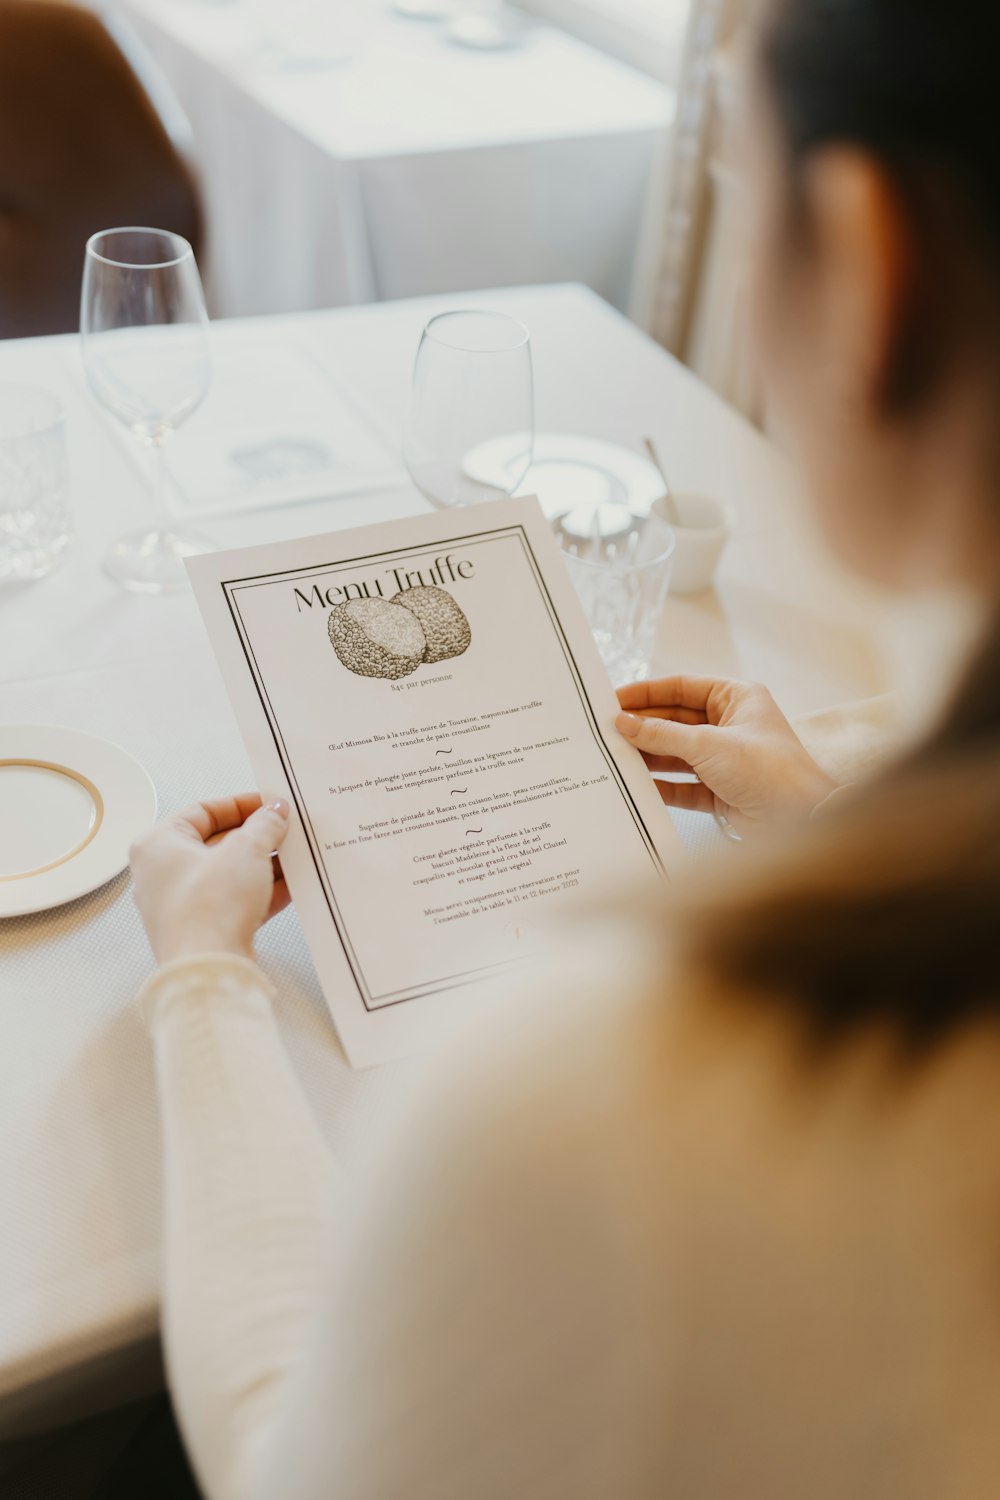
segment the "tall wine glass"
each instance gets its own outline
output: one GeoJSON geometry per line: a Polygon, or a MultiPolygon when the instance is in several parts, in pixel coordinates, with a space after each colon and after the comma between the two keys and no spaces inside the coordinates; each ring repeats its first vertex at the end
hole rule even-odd
{"type": "Polygon", "coordinates": [[[404,457],[409,473],[424,497],[437,506],[459,506],[513,494],[524,480],[532,460],[534,437],[534,386],[529,332],[522,323],[506,315],[485,311],[458,311],[436,315],[426,326],[416,356],[410,409],[404,439],[404,457]]]}
{"type": "Polygon", "coordinates": [[[208,322],[199,272],[191,246],[182,236],[158,229],[130,227],[98,232],[87,241],[81,302],[81,334],[85,370],[92,393],[152,454],[155,474],[153,523],[116,541],[105,556],[105,568],[121,585],[138,592],[157,593],[186,584],[184,558],[212,548],[198,534],[174,525],[166,511],[163,447],[180,425],[197,409],[209,389],[211,374],[208,322]]]}

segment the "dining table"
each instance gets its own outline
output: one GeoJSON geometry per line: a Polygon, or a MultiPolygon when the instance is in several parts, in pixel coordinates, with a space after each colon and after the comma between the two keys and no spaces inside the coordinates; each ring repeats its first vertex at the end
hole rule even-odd
{"type": "Polygon", "coordinates": [[[675,101],[673,89],[537,19],[523,16],[509,45],[488,49],[458,45],[444,24],[407,17],[378,0],[114,0],[113,12],[146,47],[188,120],[206,217],[206,284],[211,307],[220,316],[283,312],[520,283],[582,281],[622,308],[641,295],[658,228],[656,216],[675,101]]]}
{"type": "MultiPolygon", "coordinates": [[[[133,1001],[154,963],[124,872],[92,894],[46,913],[0,920],[0,1440],[124,1398],[162,1378],[158,1361],[160,1149],[151,1045],[133,1001]]],[[[574,283],[478,292],[473,305],[515,315],[529,328],[535,365],[537,430],[550,443],[603,442],[641,454],[644,437],[653,437],[678,491],[700,491],[733,506],[737,522],[713,590],[668,599],[657,638],[655,669],[749,677],[768,682],[786,712],[797,715],[879,693],[887,686],[876,609],[824,558],[791,467],[775,446],[592,291],[574,283]]],[[[192,594],[137,595],[121,589],[101,568],[105,548],[149,514],[149,481],[141,450],[89,395],[76,336],[0,342],[0,379],[40,384],[58,395],[66,410],[75,539],[57,568],[37,582],[0,587],[0,724],[64,725],[115,741],[142,762],[155,782],[160,812],[254,785],[248,760],[192,594]]],[[[471,300],[444,296],[290,315],[217,321],[210,326],[219,388],[172,441],[178,458],[210,452],[225,397],[226,370],[243,367],[253,349],[267,349],[287,408],[363,425],[369,450],[357,484],[248,504],[216,504],[176,482],[172,505],[193,510],[209,545],[224,549],[389,520],[427,510],[398,457],[415,349],[428,317],[471,300]]],[[[333,1148],[349,1168],[374,1108],[402,1083],[406,1062],[355,1072],[345,1062],[293,908],[272,921],[259,938],[259,960],[275,984],[279,1024],[303,1088],[333,1148]]],[[[724,843],[711,819],[683,813],[676,822],[693,858],[724,843]]]]}

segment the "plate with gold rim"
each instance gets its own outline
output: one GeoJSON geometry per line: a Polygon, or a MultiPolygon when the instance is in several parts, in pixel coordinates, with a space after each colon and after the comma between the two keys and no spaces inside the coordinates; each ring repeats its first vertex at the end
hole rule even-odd
{"type": "Polygon", "coordinates": [[[0,724],[0,918],[25,915],[53,908],[92,892],[119,874],[127,866],[130,843],[154,822],[157,802],[155,787],[144,767],[120,746],[80,731],[54,726],[0,724]]]}

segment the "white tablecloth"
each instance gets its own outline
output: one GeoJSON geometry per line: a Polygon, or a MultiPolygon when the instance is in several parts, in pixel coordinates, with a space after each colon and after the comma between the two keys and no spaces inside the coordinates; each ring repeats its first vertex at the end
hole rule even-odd
{"type": "MultiPolygon", "coordinates": [[[[158,1144],[151,1055],[130,1000],[152,964],[124,875],[102,890],[56,912],[0,924],[0,1435],[36,1418],[47,1400],[99,1365],[127,1372],[129,1352],[155,1329],[157,1289],[158,1144]]],[[[737,506],[741,525],[723,567],[719,593],[667,605],[660,666],[758,676],[772,683],[789,712],[801,712],[879,691],[884,686],[871,645],[871,619],[820,562],[801,526],[785,465],[763,440],[675,363],[590,294],[572,287],[495,293],[487,302],[524,318],[533,332],[540,428],[584,433],[636,447],[645,432],[656,436],[680,487],[706,489],[737,506]]],[[[120,592],[100,571],[99,557],[112,536],[139,521],[146,497],[130,451],[111,433],[83,390],[75,339],[0,343],[0,379],[35,380],[60,392],[67,406],[78,542],[59,570],[34,585],[0,590],[0,720],[68,724],[117,740],[144,761],[156,781],[161,809],[252,784],[245,755],[190,595],[143,599],[120,592]]],[[[398,1074],[396,1069],[354,1074],[345,1067],[293,911],[270,925],[261,943],[263,962],[278,984],[280,1021],[307,1093],[337,1149],[349,1156],[367,1110],[398,1074]]],[[[268,320],[260,337],[293,337],[391,433],[401,427],[415,340],[435,301],[268,320]]],[[[424,503],[403,484],[377,493],[207,521],[204,528],[223,547],[413,513],[424,503]]],[[[220,325],[213,332],[220,349],[255,335],[253,324],[220,325]]],[[[693,847],[715,836],[709,820],[686,819],[682,831],[693,847]]]]}
{"type": "Polygon", "coordinates": [[[273,0],[119,0],[119,6],[168,76],[192,124],[208,210],[208,284],[214,311],[221,316],[282,312],[521,283],[580,281],[623,308],[630,295],[653,165],[672,115],[672,92],[552,28],[533,24],[520,47],[482,54],[450,44],[434,26],[393,17],[378,0],[300,0],[286,5],[273,0]],[[305,66],[310,55],[322,57],[332,35],[342,39],[345,57],[326,66],[305,66]],[[274,39],[299,51],[289,59],[274,39]]]}

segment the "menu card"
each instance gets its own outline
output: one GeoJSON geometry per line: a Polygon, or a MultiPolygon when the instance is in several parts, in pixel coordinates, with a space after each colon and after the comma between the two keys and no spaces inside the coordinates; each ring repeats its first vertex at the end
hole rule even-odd
{"type": "Polygon", "coordinates": [[[548,919],[570,902],[596,903],[639,883],[663,880],[680,846],[640,755],[613,728],[618,705],[553,538],[535,500],[521,499],[195,558],[187,566],[262,792],[287,797],[293,811],[281,861],[340,1039],[353,1065],[365,1066],[420,1048],[472,1008],[519,989],[548,919]]]}

